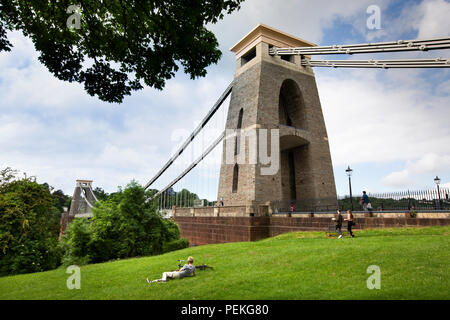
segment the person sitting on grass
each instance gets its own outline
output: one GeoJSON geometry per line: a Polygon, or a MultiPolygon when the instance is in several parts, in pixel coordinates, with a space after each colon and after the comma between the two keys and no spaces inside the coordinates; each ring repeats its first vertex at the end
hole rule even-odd
{"type": "Polygon", "coordinates": [[[180,269],[176,271],[170,272],[164,272],[161,279],[158,279],[150,281],[147,277],[147,281],[148,283],[159,282],[165,282],[169,279],[178,279],[191,276],[191,273],[194,277],[196,275],[195,268],[193,264],[194,260],[192,256],[189,256],[187,260],[188,263],[186,264],[180,269]]]}

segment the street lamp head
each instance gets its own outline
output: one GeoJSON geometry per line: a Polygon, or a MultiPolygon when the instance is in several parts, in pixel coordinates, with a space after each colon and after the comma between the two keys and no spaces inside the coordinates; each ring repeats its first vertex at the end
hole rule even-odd
{"type": "Polygon", "coordinates": [[[345,170],[347,175],[350,177],[352,175],[352,171],[354,171],[348,166],[349,167],[345,170]]]}
{"type": "Polygon", "coordinates": [[[434,182],[437,184],[435,185],[439,185],[441,181],[441,180],[437,175],[434,179],[434,182]]]}

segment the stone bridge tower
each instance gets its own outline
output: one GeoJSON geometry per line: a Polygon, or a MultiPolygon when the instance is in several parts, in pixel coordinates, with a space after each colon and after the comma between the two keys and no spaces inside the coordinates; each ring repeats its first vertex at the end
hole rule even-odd
{"type": "Polygon", "coordinates": [[[69,216],[77,218],[78,217],[86,217],[90,218],[92,215],[92,208],[94,204],[97,200],[93,192],[92,187],[92,180],[76,180],[76,185],[72,199],[70,209],[69,216]]]}
{"type": "MultiPolygon", "coordinates": [[[[301,57],[297,55],[287,56],[271,56],[268,51],[272,47],[293,47],[316,46],[311,43],[264,25],[260,24],[230,49],[236,54],[237,64],[226,125],[226,129],[237,129],[238,134],[224,139],[224,145],[218,192],[218,200],[223,199],[225,206],[247,206],[247,213],[257,213],[259,205],[267,205],[271,202],[285,203],[285,207],[289,207],[293,200],[299,206],[304,204],[334,208],[337,206],[336,191],[328,139],[314,74],[311,68],[301,66],[301,57]],[[266,128],[268,137],[265,141],[270,156],[278,158],[280,168],[271,174],[261,174],[266,166],[259,157],[255,163],[251,149],[250,136],[266,128]],[[239,153],[245,151],[245,163],[238,161],[239,153]],[[278,150],[271,150],[271,139],[277,139],[276,144],[278,150]],[[270,132],[279,133],[274,137],[270,132]]],[[[258,150],[264,145],[258,134],[258,150]]]]}

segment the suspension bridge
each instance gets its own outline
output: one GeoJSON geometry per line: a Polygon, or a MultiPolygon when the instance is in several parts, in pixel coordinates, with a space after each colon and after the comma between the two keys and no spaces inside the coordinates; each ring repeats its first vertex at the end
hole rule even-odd
{"type": "MultiPolygon", "coordinates": [[[[159,184],[159,190],[154,197],[160,199],[160,208],[169,210],[173,207],[189,207],[194,205],[200,195],[213,201],[199,202],[214,205],[230,204],[237,205],[236,201],[228,199],[224,202],[224,193],[210,185],[202,186],[182,180],[200,180],[202,175],[198,168],[201,164],[214,150],[219,149],[216,155],[215,167],[216,177],[225,173],[223,168],[225,143],[220,144],[227,138],[226,129],[240,130],[237,110],[244,110],[247,108],[227,108],[225,101],[233,94],[236,83],[248,72],[250,61],[261,61],[276,64],[290,70],[295,69],[299,72],[314,74],[310,71],[313,67],[354,68],[450,68],[450,58],[416,59],[380,59],[356,60],[352,59],[344,60],[315,60],[310,57],[314,55],[344,55],[351,56],[370,53],[377,54],[400,52],[423,52],[450,48],[450,38],[444,38],[413,40],[402,40],[386,42],[343,45],[317,46],[304,40],[288,35],[282,32],[260,24],[231,49],[237,54],[237,67],[236,78],[229,85],[199,124],[161,168],[149,181],[145,186],[146,190],[158,182],[167,181],[159,184]],[[185,167],[176,174],[176,169],[171,172],[171,178],[164,180],[164,174],[170,176],[169,172],[171,168],[175,169],[177,161],[186,154],[192,154],[189,150],[197,141],[204,147],[195,157],[191,157],[190,163],[184,159],[185,167]],[[205,137],[201,134],[221,109],[226,111],[227,117],[220,117],[219,124],[215,122],[213,126],[218,132],[215,137],[206,143],[205,137]],[[188,190],[182,192],[186,185],[188,190]],[[222,159],[216,156],[222,154],[222,159]],[[221,173],[218,172],[221,165],[221,173]]],[[[295,189],[290,191],[288,198],[284,195],[275,201],[293,202],[302,198],[295,189]]],[[[292,120],[287,114],[288,123],[283,124],[302,130],[298,123],[292,126],[292,120]]],[[[250,126],[266,125],[260,121],[253,121],[250,126]]],[[[304,200],[309,202],[313,201],[314,195],[308,195],[304,200]]],[[[291,112],[294,119],[296,111],[294,106],[291,111],[284,111],[285,114],[291,112]]],[[[242,204],[249,200],[255,200],[250,197],[238,204],[242,204]]],[[[277,109],[280,103],[276,103],[272,108],[277,109]]],[[[301,93],[299,97],[304,99],[305,93],[301,93]]],[[[298,182],[291,181],[290,185],[294,185],[298,182]]],[[[297,177],[292,172],[293,180],[297,177]]],[[[280,120],[283,115],[278,120],[278,124],[282,124],[280,120]]],[[[252,110],[256,113],[261,110],[252,110]]],[[[276,200],[269,197],[267,200],[276,200]]],[[[290,177],[285,177],[286,182],[290,177]]],[[[277,180],[277,186],[281,184],[277,180]]],[[[335,195],[331,193],[331,199],[335,195]]],[[[295,143],[294,147],[300,146],[295,143]]],[[[274,75],[263,75],[269,77],[274,75]]],[[[298,136],[299,132],[293,134],[298,136]]],[[[264,76],[260,74],[260,79],[264,76]]]]}
{"type": "Polygon", "coordinates": [[[69,214],[70,216],[79,217],[92,217],[92,209],[96,201],[98,201],[93,191],[92,186],[92,180],[76,180],[76,185],[72,199],[69,214]]]}
{"type": "MultiPolygon", "coordinates": [[[[234,78],[200,122],[149,181],[145,185],[145,189],[157,189],[152,199],[157,199],[161,210],[180,216],[192,216],[194,211],[209,216],[263,216],[274,212],[274,202],[283,207],[294,205],[298,208],[304,206],[337,208],[337,198],[327,134],[313,71],[315,67],[349,68],[450,68],[450,58],[414,59],[379,59],[355,60],[352,56],[360,54],[385,54],[397,52],[423,52],[450,49],[450,38],[441,38],[341,45],[320,46],[264,25],[260,24],[230,49],[236,54],[236,70],[234,78]],[[351,59],[333,60],[316,60],[311,57],[316,55],[347,55],[351,59]],[[278,169],[271,174],[262,173],[278,161],[278,169]],[[257,143],[252,144],[253,137],[257,143]]],[[[95,200],[91,187],[78,186],[83,201],[74,200],[74,211],[84,207],[86,215],[95,200]]]]}
{"type": "Polygon", "coordinates": [[[76,218],[91,218],[93,213],[92,209],[96,201],[98,201],[92,188],[93,180],[76,180],[76,184],[72,198],[70,206],[69,212],[66,211],[62,213],[60,221],[60,238],[63,233],[71,221],[76,218]]]}

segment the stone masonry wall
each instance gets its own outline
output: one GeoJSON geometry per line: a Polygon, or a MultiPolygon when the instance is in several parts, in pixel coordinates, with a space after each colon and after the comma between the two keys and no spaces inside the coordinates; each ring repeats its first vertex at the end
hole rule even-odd
{"type": "MultiPolygon", "coordinates": [[[[278,235],[283,233],[301,231],[328,231],[328,226],[332,223],[330,217],[289,217],[285,216],[255,217],[196,217],[176,216],[175,221],[180,227],[182,237],[189,239],[190,245],[199,245],[219,243],[250,241],[254,241],[278,235]]],[[[376,228],[415,227],[442,226],[450,225],[450,218],[414,218],[396,217],[392,218],[378,217],[359,217],[355,218],[356,225],[353,229],[356,231],[361,229],[376,228]]]]}

